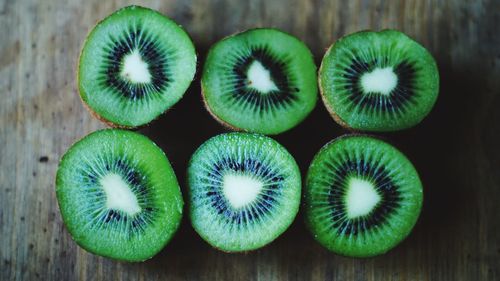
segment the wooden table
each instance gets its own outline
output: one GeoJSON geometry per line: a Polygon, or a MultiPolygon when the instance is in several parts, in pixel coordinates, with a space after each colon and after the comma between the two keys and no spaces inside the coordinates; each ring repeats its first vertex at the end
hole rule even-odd
{"type": "MultiPolygon", "coordinates": [[[[201,68],[209,45],[226,35],[252,27],[273,26],[294,34],[305,41],[314,53],[318,65],[326,48],[341,35],[364,29],[396,28],[406,32],[427,47],[437,59],[441,75],[440,97],[431,115],[418,127],[403,132],[383,135],[405,152],[417,167],[425,185],[425,202],[422,215],[411,236],[397,248],[385,255],[369,259],[344,258],[327,252],[306,232],[301,215],[286,233],[269,246],[249,254],[227,254],[214,250],[201,240],[185,218],[178,234],[162,252],[147,262],[135,264],[117,262],[89,254],[74,244],[62,223],[54,193],[54,178],[59,158],[73,142],[91,132],[104,126],[85,111],[78,97],[75,82],[76,61],[85,36],[95,23],[130,1],[22,1],[0,0],[0,280],[100,280],[104,279],[235,280],[500,280],[500,190],[500,96],[500,1],[265,1],[211,1],[204,0],[135,2],[159,10],[184,26],[196,44],[201,68]]],[[[192,153],[205,139],[224,131],[201,106],[199,74],[187,94],[171,111],[141,132],[149,136],[166,151],[180,180],[184,182],[186,163],[192,153]]],[[[296,158],[304,173],[315,152],[329,140],[344,133],[328,115],[320,102],[309,118],[295,129],[276,137],[296,158]]]]}

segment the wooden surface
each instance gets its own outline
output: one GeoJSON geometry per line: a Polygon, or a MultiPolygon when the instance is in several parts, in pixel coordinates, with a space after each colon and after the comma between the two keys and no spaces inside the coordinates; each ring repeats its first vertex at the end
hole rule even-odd
{"type": "MultiPolygon", "coordinates": [[[[425,201],[422,215],[411,236],[398,247],[386,255],[369,259],[353,259],[337,256],[321,248],[306,231],[300,215],[286,233],[269,246],[248,254],[225,254],[212,249],[197,236],[185,217],[179,233],[162,252],[147,262],[136,264],[121,263],[89,254],[74,244],[62,223],[55,198],[54,178],[59,158],[74,141],[103,126],[85,111],[77,95],[75,80],[76,61],[85,36],[94,23],[130,1],[75,0],[33,1],[0,0],[0,280],[101,280],[105,279],[174,280],[488,280],[500,280],[500,120],[500,1],[494,1],[244,1],[168,1],[134,2],[159,10],[183,25],[193,38],[199,54],[200,68],[210,45],[224,36],[251,27],[273,26],[289,32],[304,40],[312,50],[318,65],[325,50],[334,40],[345,34],[363,29],[395,28],[404,31],[427,47],[437,59],[441,75],[441,92],[436,106],[430,116],[415,129],[385,135],[407,154],[419,171],[425,185],[425,201]]],[[[187,94],[171,111],[142,131],[163,148],[172,162],[180,181],[184,182],[186,163],[192,153],[205,139],[224,131],[201,106],[198,75],[187,94]]],[[[298,127],[276,138],[296,157],[304,173],[315,152],[325,143],[343,132],[328,115],[320,102],[309,118],[298,127]]]]}

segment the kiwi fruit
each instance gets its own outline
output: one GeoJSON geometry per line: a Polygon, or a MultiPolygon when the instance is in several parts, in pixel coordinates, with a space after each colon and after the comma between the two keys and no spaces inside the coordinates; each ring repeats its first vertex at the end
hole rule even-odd
{"type": "Polygon", "coordinates": [[[225,38],[214,45],[209,51],[204,66],[201,80],[202,94],[205,105],[214,118],[231,129],[272,135],[280,133],[290,129],[300,123],[313,109],[317,100],[317,82],[316,67],[311,53],[305,44],[293,36],[276,29],[266,28],[258,28],[245,31],[225,38]]]}
{"type": "Polygon", "coordinates": [[[326,53],[322,61],[319,73],[320,92],[325,105],[335,120],[344,127],[355,130],[380,132],[401,130],[415,126],[430,112],[436,101],[439,89],[439,76],[436,63],[431,54],[422,46],[403,33],[395,30],[385,30],[380,32],[364,31],[345,36],[333,44],[326,53]]]}
{"type": "Polygon", "coordinates": [[[160,13],[147,8],[136,6],[129,6],[116,11],[95,26],[86,39],[80,57],[78,69],[78,85],[80,96],[86,106],[94,116],[114,127],[133,128],[147,124],[175,104],[183,95],[193,79],[196,68],[196,55],[194,46],[188,35],[180,26],[160,13]]]}
{"type": "Polygon", "coordinates": [[[194,229],[204,240],[217,249],[227,252],[240,252],[254,250],[264,246],[274,240],[287,229],[293,221],[298,211],[301,197],[301,178],[299,169],[294,159],[287,150],[274,140],[263,135],[235,132],[218,135],[208,140],[197,149],[190,160],[187,173],[189,192],[189,215],[194,229]]]}
{"type": "Polygon", "coordinates": [[[305,189],[305,216],[308,227],[317,241],[329,250],[342,255],[354,257],[368,257],[385,253],[403,240],[411,231],[419,216],[423,199],[422,185],[414,166],[400,151],[386,142],[367,136],[349,135],[337,139],[324,146],[313,159],[307,174],[305,189]]]}
{"type": "Polygon", "coordinates": [[[178,183],[173,170],[163,151],[145,136],[131,131],[116,129],[107,129],[94,132],[75,143],[64,155],[59,164],[56,177],[56,194],[63,221],[75,242],[83,248],[92,253],[106,257],[127,261],[142,261],[152,257],[166,245],[178,228],[182,215],[183,201],[178,183]]]}

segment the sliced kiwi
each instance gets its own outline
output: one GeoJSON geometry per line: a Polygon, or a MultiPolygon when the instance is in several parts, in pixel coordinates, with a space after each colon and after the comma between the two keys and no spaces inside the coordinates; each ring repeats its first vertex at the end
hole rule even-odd
{"type": "Polygon", "coordinates": [[[431,110],[437,98],[439,89],[439,76],[436,64],[430,53],[422,46],[401,32],[393,30],[386,30],[379,32],[363,31],[346,36],[340,39],[330,47],[323,59],[319,72],[320,88],[323,100],[327,108],[338,123],[345,127],[357,130],[372,131],[393,131],[409,128],[419,123],[431,110]]]}
{"type": "Polygon", "coordinates": [[[189,201],[190,217],[194,228],[204,240],[216,248],[228,252],[237,252],[253,250],[262,247],[275,239],[289,227],[298,212],[301,194],[301,178],[299,169],[293,157],[278,143],[271,138],[260,135],[244,133],[229,133],[213,137],[200,146],[191,158],[188,169],[189,201]]]}
{"type": "Polygon", "coordinates": [[[317,241],[329,250],[342,255],[356,257],[367,257],[381,254],[396,246],[410,233],[419,216],[423,198],[422,185],[416,170],[408,159],[394,147],[380,140],[371,137],[354,135],[342,137],[325,145],[313,159],[307,175],[305,190],[305,209],[307,225],[317,241]]]}
{"type": "Polygon", "coordinates": [[[87,107],[96,117],[115,127],[137,127],[148,123],[175,104],[183,95],[193,79],[196,66],[196,56],[193,44],[186,32],[178,25],[170,19],[155,11],[146,8],[135,6],[129,6],[115,12],[96,25],[87,38],[80,56],[78,76],[80,96],[87,107]]]}
{"type": "Polygon", "coordinates": [[[83,248],[95,254],[120,260],[131,261],[140,261],[150,258],[162,249],[175,233],[181,220],[183,201],[177,180],[168,160],[162,150],[146,137],[134,132],[115,129],[108,129],[92,133],[74,144],[63,156],[58,168],[56,180],[56,194],[64,223],[75,241],[83,248]]]}
{"type": "Polygon", "coordinates": [[[217,43],[210,49],[204,66],[201,83],[202,89],[202,94],[206,107],[216,120],[233,129],[264,134],[277,134],[292,128],[301,122],[313,109],[317,100],[317,82],[316,69],[311,52],[304,43],[292,36],[276,29],[263,28],[250,30],[225,38],[217,43]]]}

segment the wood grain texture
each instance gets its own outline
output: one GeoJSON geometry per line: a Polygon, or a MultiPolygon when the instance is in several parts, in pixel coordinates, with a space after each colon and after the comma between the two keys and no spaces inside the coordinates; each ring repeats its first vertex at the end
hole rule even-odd
{"type": "MultiPolygon", "coordinates": [[[[396,28],[405,32],[426,46],[437,59],[441,75],[441,92],[435,109],[423,123],[411,130],[384,135],[404,151],[415,164],[425,184],[425,201],[422,216],[410,237],[387,255],[369,259],[349,259],[331,254],[319,246],[306,231],[300,216],[286,233],[268,247],[248,254],[225,254],[212,249],[198,237],[185,218],[178,234],[160,254],[147,262],[136,264],[121,263],[92,255],[77,247],[62,224],[55,197],[54,179],[58,161],[66,149],[77,139],[104,126],[85,111],[77,95],[75,80],[76,61],[85,36],[95,23],[116,9],[132,3],[128,1],[96,1],[61,0],[45,1],[0,1],[0,280],[152,280],[156,279],[175,280],[500,280],[500,172],[500,38],[497,33],[500,23],[500,1],[321,1],[317,0],[267,1],[196,0],[178,1],[139,1],[134,3],[157,9],[183,25],[193,38],[200,57],[200,68],[210,45],[226,35],[252,27],[272,26],[285,30],[304,40],[312,50],[318,65],[326,48],[342,35],[364,29],[396,28]]],[[[183,182],[187,161],[192,153],[204,140],[224,130],[202,107],[198,75],[184,98],[168,113],[141,132],[149,136],[165,150],[179,178],[183,182]]],[[[329,140],[343,133],[320,103],[309,118],[296,128],[276,138],[296,157],[304,173],[315,152],[329,140]]]]}

